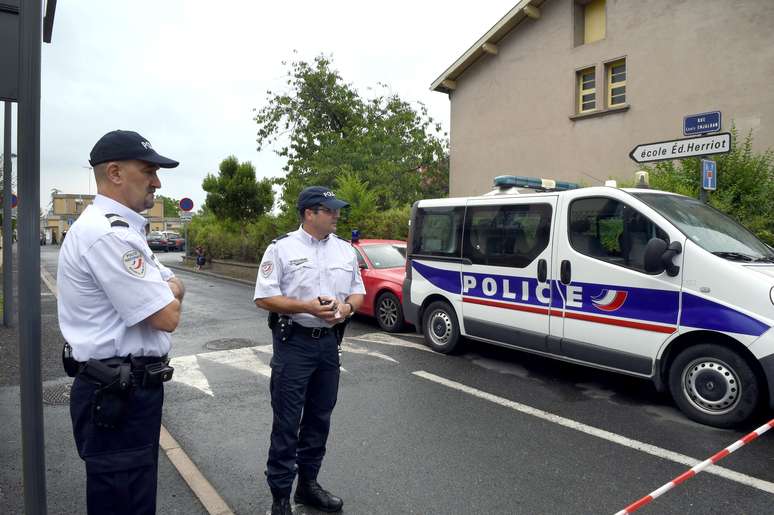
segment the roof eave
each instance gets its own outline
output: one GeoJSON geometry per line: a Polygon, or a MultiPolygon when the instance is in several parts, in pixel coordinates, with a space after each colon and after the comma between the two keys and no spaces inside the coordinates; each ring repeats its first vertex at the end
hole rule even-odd
{"type": "Polygon", "coordinates": [[[528,17],[536,18],[540,16],[538,8],[544,0],[521,0],[502,18],[431,84],[431,91],[447,93],[456,88],[456,80],[485,53],[496,53],[496,47],[492,48],[509,33],[523,20],[528,17]]]}

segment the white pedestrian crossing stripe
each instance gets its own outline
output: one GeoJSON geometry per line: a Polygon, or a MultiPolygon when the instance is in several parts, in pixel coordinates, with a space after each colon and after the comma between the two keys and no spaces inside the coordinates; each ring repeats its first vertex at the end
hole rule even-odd
{"type": "MultiPolygon", "coordinates": [[[[263,345],[259,346],[209,352],[172,358],[170,363],[175,369],[172,380],[198,390],[209,396],[215,397],[209,381],[202,368],[206,368],[208,364],[214,364],[223,365],[248,372],[254,375],[269,378],[271,374],[271,369],[268,363],[273,352],[272,345],[263,345]]],[[[344,339],[341,349],[344,353],[356,354],[368,356],[399,365],[397,360],[385,354],[368,349],[357,343],[359,341],[427,350],[426,347],[405,341],[382,333],[373,333],[357,337],[348,337],[344,339]]],[[[347,369],[340,369],[346,373],[347,369]]]]}

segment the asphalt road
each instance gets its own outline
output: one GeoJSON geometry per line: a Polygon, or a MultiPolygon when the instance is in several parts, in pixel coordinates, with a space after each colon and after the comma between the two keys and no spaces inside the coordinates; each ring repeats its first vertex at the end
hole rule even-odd
{"type": "MultiPolygon", "coordinates": [[[[363,318],[353,322],[343,348],[341,386],[327,455],[319,482],[345,499],[345,514],[587,514],[614,513],[688,469],[682,457],[704,460],[758,426],[741,431],[718,430],[691,422],[678,411],[667,396],[657,393],[648,382],[481,344],[470,344],[461,355],[448,356],[432,353],[415,334],[385,335],[373,321],[363,318]]],[[[236,514],[266,513],[271,496],[263,478],[271,420],[268,383],[271,342],[264,314],[252,304],[252,286],[181,271],[188,290],[183,321],[174,338],[175,377],[166,390],[164,424],[236,514]]],[[[767,434],[720,462],[720,466],[702,473],[642,509],[637,513],[770,514],[774,493],[774,434],[767,434]]],[[[50,270],[56,253],[44,250],[43,264],[50,270]]],[[[161,260],[180,260],[179,254],[168,254],[161,260]]],[[[295,513],[317,513],[298,505],[295,513]]]]}

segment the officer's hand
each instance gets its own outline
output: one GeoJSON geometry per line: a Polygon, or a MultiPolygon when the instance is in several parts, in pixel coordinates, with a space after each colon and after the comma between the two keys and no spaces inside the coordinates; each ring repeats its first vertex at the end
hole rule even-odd
{"type": "Polygon", "coordinates": [[[335,298],[324,296],[323,296],[310,300],[307,305],[309,313],[329,323],[335,323],[342,317],[336,318],[338,311],[338,303],[335,298]]]}
{"type": "Polygon", "coordinates": [[[167,282],[174,296],[178,301],[182,301],[185,294],[185,288],[181,280],[176,277],[171,277],[167,282]]]}

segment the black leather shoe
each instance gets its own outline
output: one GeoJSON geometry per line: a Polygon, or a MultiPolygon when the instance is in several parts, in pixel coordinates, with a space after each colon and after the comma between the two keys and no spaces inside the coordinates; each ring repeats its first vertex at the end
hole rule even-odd
{"type": "Polygon", "coordinates": [[[292,515],[292,511],[289,497],[275,497],[272,506],[271,515],[292,515]]]}
{"type": "Polygon", "coordinates": [[[343,505],[343,500],[340,498],[323,489],[316,480],[306,481],[299,480],[294,497],[294,501],[299,504],[304,504],[325,512],[337,512],[341,510],[343,505]]]}

